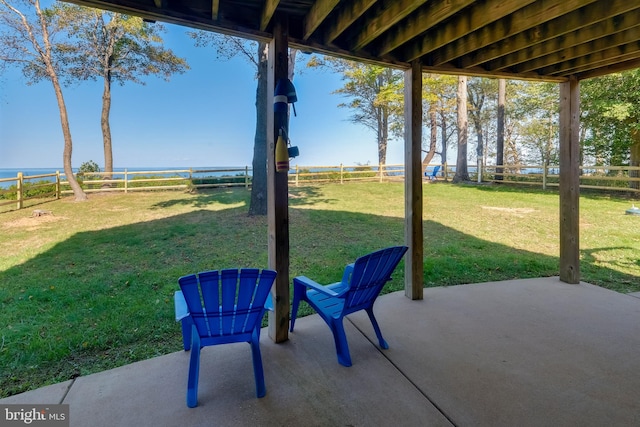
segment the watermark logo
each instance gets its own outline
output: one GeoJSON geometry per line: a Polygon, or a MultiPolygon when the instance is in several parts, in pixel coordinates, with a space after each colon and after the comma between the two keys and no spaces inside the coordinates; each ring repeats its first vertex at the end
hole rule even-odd
{"type": "Polygon", "coordinates": [[[0,405],[0,427],[32,426],[41,427],[69,427],[69,404],[47,405],[9,404],[0,405]]]}

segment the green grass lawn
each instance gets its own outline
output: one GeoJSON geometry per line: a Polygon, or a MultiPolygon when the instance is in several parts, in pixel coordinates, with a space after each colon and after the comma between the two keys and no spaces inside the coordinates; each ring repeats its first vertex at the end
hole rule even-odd
{"type": "MultiPolygon", "coordinates": [[[[0,214],[0,303],[2,309],[0,347],[0,397],[182,349],[180,328],[173,318],[173,296],[179,276],[209,269],[267,266],[267,217],[247,217],[250,192],[242,188],[205,191],[194,194],[175,192],[157,192],[126,194],[93,194],[88,202],[78,203],[69,198],[34,207],[52,211],[53,215],[31,217],[32,208],[0,214]]],[[[441,183],[425,185],[424,231],[425,235],[425,286],[444,286],[510,279],[558,275],[559,231],[559,205],[557,193],[490,186],[457,186],[441,183]]],[[[352,183],[290,189],[291,277],[303,274],[325,283],[339,281],[345,264],[370,251],[404,242],[404,189],[402,183],[352,183]]],[[[582,280],[621,292],[640,291],[640,217],[623,214],[632,201],[605,197],[582,196],[580,208],[580,236],[582,280]]],[[[400,265],[384,292],[403,289],[404,264],[400,265]]]]}

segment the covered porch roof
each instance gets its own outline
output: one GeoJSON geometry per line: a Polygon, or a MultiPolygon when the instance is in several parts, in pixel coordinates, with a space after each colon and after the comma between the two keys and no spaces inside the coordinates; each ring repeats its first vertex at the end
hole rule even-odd
{"type": "Polygon", "coordinates": [[[582,79],[640,67],[640,1],[633,0],[308,0],[69,0],[75,3],[142,16],[150,20],[158,20],[253,39],[272,40],[275,15],[286,16],[289,28],[289,44],[304,51],[327,53],[337,56],[407,68],[412,61],[419,61],[424,72],[498,76],[509,78],[560,81],[572,76],[582,79]]]}

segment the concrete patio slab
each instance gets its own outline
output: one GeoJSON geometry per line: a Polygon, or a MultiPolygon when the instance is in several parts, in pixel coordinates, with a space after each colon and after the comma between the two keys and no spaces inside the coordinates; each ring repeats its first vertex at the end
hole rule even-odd
{"type": "Polygon", "coordinates": [[[347,426],[567,426],[640,425],[640,333],[640,300],[587,284],[568,285],[553,277],[426,289],[424,301],[409,301],[402,292],[381,296],[374,307],[383,333],[391,349],[379,349],[366,313],[355,313],[344,323],[354,365],[348,369],[338,364],[332,337],[327,327],[317,315],[299,319],[288,343],[274,344],[263,330],[261,342],[267,392],[263,399],[256,399],[250,348],[246,343],[211,347],[202,350],[198,408],[188,409],[185,400],[189,353],[181,351],[3,399],[0,403],[69,403],[71,426],[347,426]]]}
{"type": "MultiPolygon", "coordinates": [[[[588,284],[570,285],[553,278],[519,280],[425,289],[424,301],[410,301],[400,292],[377,299],[375,312],[390,349],[382,353],[401,371],[456,425],[491,426],[614,426],[640,426],[640,300],[588,284]]],[[[365,313],[355,313],[349,319],[375,343],[375,336],[365,313]]]]}

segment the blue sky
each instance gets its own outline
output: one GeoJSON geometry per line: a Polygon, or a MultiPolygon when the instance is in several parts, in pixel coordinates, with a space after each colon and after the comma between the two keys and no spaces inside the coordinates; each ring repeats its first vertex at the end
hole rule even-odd
{"type": "MultiPolygon", "coordinates": [[[[251,64],[239,57],[231,60],[217,60],[212,48],[195,48],[186,35],[186,28],[163,23],[167,30],[164,34],[165,46],[187,60],[191,69],[182,75],[174,75],[168,83],[159,78],[148,78],[145,86],[131,83],[122,86],[114,85],[111,115],[114,167],[154,167],[251,166],[255,125],[255,72],[251,64]]],[[[377,164],[377,150],[374,133],[363,126],[349,122],[350,111],[336,106],[345,99],[331,93],[342,86],[340,74],[306,68],[299,62],[294,80],[298,98],[297,117],[292,116],[290,123],[290,140],[300,148],[300,156],[292,161],[292,165],[308,166],[333,165],[377,164]]],[[[19,70],[9,70],[0,76],[0,168],[62,168],[63,141],[57,105],[51,82],[42,82],[28,87],[19,70]]],[[[81,82],[64,90],[73,140],[73,168],[90,159],[104,166],[100,120],[102,82],[81,82]]],[[[403,142],[391,141],[388,148],[387,164],[403,164],[403,142]]]]}

